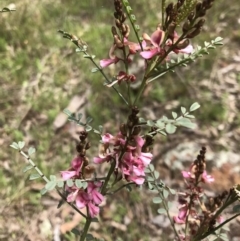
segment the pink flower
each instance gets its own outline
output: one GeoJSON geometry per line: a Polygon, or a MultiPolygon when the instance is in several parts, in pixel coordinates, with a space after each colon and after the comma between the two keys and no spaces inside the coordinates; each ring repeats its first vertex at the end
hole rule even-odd
{"type": "Polygon", "coordinates": [[[190,178],[192,178],[192,176],[191,172],[187,171],[182,171],[182,174],[185,179],[190,178]]]}
{"type": "Polygon", "coordinates": [[[157,30],[153,32],[153,33],[150,38],[150,36],[146,34],[143,34],[143,38],[144,40],[142,44],[144,49],[144,51],[140,52],[140,55],[145,59],[150,59],[157,55],[161,54],[162,52],[162,48],[160,47],[163,41],[166,33],[159,28],[157,28],[157,30]]]}
{"type": "Polygon", "coordinates": [[[87,192],[95,204],[100,204],[103,200],[104,199],[103,195],[99,192],[98,193],[98,188],[101,187],[102,183],[101,182],[97,182],[93,183],[94,182],[89,182],[87,189],[87,192]]]}
{"type": "MultiPolygon", "coordinates": [[[[166,40],[165,45],[166,46],[162,46],[165,38],[165,32],[158,27],[156,31],[155,30],[151,36],[151,37],[148,35],[144,33],[143,36],[144,41],[142,43],[143,49],[144,50],[140,52],[140,55],[145,59],[150,59],[154,57],[154,56],[161,55],[165,54],[169,47],[178,41],[179,37],[177,33],[175,31],[174,33],[173,40],[169,39],[166,40]]],[[[185,40],[180,41],[178,45],[179,46],[183,46],[183,48],[176,48],[172,50],[176,53],[183,53],[190,54],[193,50],[193,49],[192,45],[188,44],[188,40],[184,39],[185,40]]]]}
{"type": "Polygon", "coordinates": [[[132,181],[139,185],[143,184],[145,176],[144,170],[150,163],[153,156],[151,153],[146,153],[141,151],[143,145],[145,141],[141,136],[137,135],[134,138],[133,142],[127,146],[126,150],[124,154],[120,160],[119,159],[120,154],[124,147],[126,142],[125,137],[119,132],[114,138],[112,135],[108,134],[103,135],[102,139],[104,143],[105,147],[104,149],[105,153],[100,153],[98,157],[94,157],[94,163],[102,163],[106,161],[110,161],[115,158],[116,164],[115,168],[121,170],[122,176],[128,181],[132,181]]]}
{"type": "Polygon", "coordinates": [[[68,203],[69,202],[74,202],[75,200],[76,206],[80,209],[86,207],[88,208],[89,214],[91,217],[95,217],[99,212],[100,211],[99,206],[99,204],[101,204],[104,198],[103,196],[98,190],[102,184],[101,182],[89,182],[86,190],[80,189],[75,186],[74,186],[70,188],[69,189],[70,192],[67,198],[68,203]]]}
{"type": "Polygon", "coordinates": [[[90,202],[89,201],[88,206],[89,213],[92,218],[98,215],[100,210],[98,206],[96,206],[90,202]]]}
{"type": "Polygon", "coordinates": [[[104,144],[109,143],[114,140],[114,138],[111,134],[107,133],[102,136],[102,141],[104,144]]]}
{"type": "Polygon", "coordinates": [[[214,182],[214,178],[210,175],[209,176],[205,170],[202,175],[202,181],[208,183],[214,182]]]}
{"type": "Polygon", "coordinates": [[[62,171],[60,172],[63,179],[63,180],[67,180],[72,178],[77,177],[80,175],[80,172],[82,168],[83,161],[81,157],[78,156],[76,157],[72,160],[70,169],[66,171],[62,171]]]}
{"type": "Polygon", "coordinates": [[[175,223],[182,224],[184,224],[187,216],[188,211],[188,207],[186,204],[184,205],[179,209],[179,213],[178,216],[174,216],[173,218],[175,223]]]}
{"type": "Polygon", "coordinates": [[[138,53],[137,52],[140,48],[139,44],[134,43],[127,40],[129,39],[126,38],[125,37],[121,47],[117,47],[119,46],[115,43],[111,46],[109,53],[109,59],[104,59],[100,60],[100,66],[103,68],[108,66],[112,64],[115,64],[121,60],[123,61],[124,59],[122,55],[122,53],[116,54],[117,50],[121,50],[117,52],[122,52],[122,48],[125,48],[126,45],[129,49],[129,53],[127,55],[127,61],[129,62],[133,61],[128,57],[133,54],[134,54],[138,53]]]}
{"type": "Polygon", "coordinates": [[[107,59],[104,59],[100,60],[100,66],[103,68],[108,66],[114,63],[115,64],[121,59],[117,57],[114,53],[117,48],[117,45],[115,44],[112,46],[111,47],[109,53],[109,57],[111,58],[107,59]]]}

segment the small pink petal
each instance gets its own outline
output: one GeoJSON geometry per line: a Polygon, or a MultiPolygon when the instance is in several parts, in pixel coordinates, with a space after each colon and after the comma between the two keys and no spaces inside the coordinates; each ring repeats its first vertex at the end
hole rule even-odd
{"type": "Polygon", "coordinates": [[[145,59],[150,59],[159,53],[159,52],[158,48],[156,48],[146,51],[144,51],[140,52],[140,55],[145,59]]]}
{"type": "Polygon", "coordinates": [[[98,206],[96,206],[90,202],[86,205],[88,206],[89,213],[92,218],[98,215],[98,214],[100,210],[98,206]]]}
{"type": "Polygon", "coordinates": [[[79,193],[76,198],[76,206],[80,209],[84,208],[87,204],[87,202],[88,202],[84,196],[85,196],[83,192],[81,193],[79,193]]]}
{"type": "Polygon", "coordinates": [[[94,157],[93,160],[94,163],[99,164],[103,163],[103,162],[107,161],[107,158],[106,157],[102,158],[98,157],[94,157]]]}
{"type": "Polygon", "coordinates": [[[102,136],[102,140],[104,144],[109,143],[112,139],[113,141],[113,137],[114,138],[111,134],[107,133],[102,136]]]}
{"type": "Polygon", "coordinates": [[[202,175],[202,181],[208,183],[214,182],[215,179],[210,175],[209,176],[205,170],[202,175]]]}
{"type": "Polygon", "coordinates": [[[186,48],[178,50],[178,52],[182,53],[191,54],[193,51],[194,50],[192,45],[188,45],[186,48]]]}
{"type": "Polygon", "coordinates": [[[156,47],[161,45],[164,39],[165,34],[164,31],[163,31],[159,29],[156,30],[156,32],[155,30],[151,36],[151,41],[154,46],[156,46],[156,47]]]}
{"type": "Polygon", "coordinates": [[[182,174],[184,178],[191,178],[191,173],[186,171],[182,171],[182,174]]]}
{"type": "Polygon", "coordinates": [[[143,153],[143,151],[139,157],[143,163],[143,164],[145,167],[149,165],[152,159],[153,155],[150,153],[143,153]]]}
{"type": "Polygon", "coordinates": [[[185,222],[185,220],[183,220],[176,216],[174,216],[173,219],[175,223],[180,224],[184,224],[185,222]]]}
{"type": "Polygon", "coordinates": [[[138,135],[134,137],[135,140],[138,146],[142,147],[143,146],[145,141],[144,140],[141,136],[138,135]]]}
{"type": "Polygon", "coordinates": [[[67,201],[70,202],[74,202],[78,193],[78,190],[75,191],[70,193],[67,197],[67,201]]]}
{"type": "Polygon", "coordinates": [[[142,185],[144,183],[145,179],[145,178],[137,176],[129,176],[127,179],[132,181],[136,183],[138,185],[142,185]]]}
{"type": "Polygon", "coordinates": [[[112,64],[116,64],[119,60],[118,58],[113,58],[115,59],[106,59],[100,60],[100,66],[103,68],[108,66],[112,64]]]}
{"type": "Polygon", "coordinates": [[[73,177],[77,174],[76,171],[62,171],[60,172],[63,179],[63,180],[67,180],[72,178],[73,177]]]}

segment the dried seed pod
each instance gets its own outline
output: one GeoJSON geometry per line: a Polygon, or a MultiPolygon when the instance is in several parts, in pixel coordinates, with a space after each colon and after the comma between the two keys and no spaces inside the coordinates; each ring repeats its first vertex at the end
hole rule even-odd
{"type": "Polygon", "coordinates": [[[190,22],[195,18],[195,15],[193,11],[191,12],[190,13],[187,18],[190,22]]]}
{"type": "Polygon", "coordinates": [[[111,31],[113,35],[117,35],[117,30],[115,26],[112,26],[112,27],[111,31]]]}
{"type": "Polygon", "coordinates": [[[119,19],[115,19],[115,24],[119,29],[122,25],[122,24],[119,19]]]}
{"type": "Polygon", "coordinates": [[[168,15],[171,14],[172,11],[174,7],[174,5],[175,4],[171,3],[166,7],[166,12],[168,15]]]}
{"type": "Polygon", "coordinates": [[[174,32],[176,28],[176,25],[173,21],[168,27],[168,33],[170,38],[173,39],[174,35],[174,32]]]}
{"type": "Polygon", "coordinates": [[[176,7],[177,5],[177,9],[178,9],[184,4],[185,0],[178,0],[176,7]]]}
{"type": "Polygon", "coordinates": [[[141,131],[141,127],[139,126],[135,127],[134,128],[134,129],[132,133],[133,136],[134,134],[134,136],[139,134],[141,131]]]}
{"type": "Polygon", "coordinates": [[[205,20],[204,18],[200,19],[194,26],[196,28],[202,28],[203,24],[204,26],[205,20]]]}
{"type": "Polygon", "coordinates": [[[201,28],[197,28],[199,29],[196,29],[190,33],[188,34],[187,34],[186,38],[193,38],[197,36],[201,31],[201,28]]]}
{"type": "Polygon", "coordinates": [[[190,43],[189,39],[185,39],[182,41],[178,44],[177,44],[176,48],[177,46],[177,49],[182,49],[186,48],[189,44],[190,43]]]}
{"type": "Polygon", "coordinates": [[[190,21],[188,20],[184,22],[182,29],[183,33],[185,33],[190,30],[190,21]]]}
{"type": "Polygon", "coordinates": [[[202,3],[201,2],[197,2],[196,6],[195,7],[196,12],[197,14],[200,10],[201,12],[202,7],[202,3]]]}
{"type": "Polygon", "coordinates": [[[116,44],[117,48],[121,48],[124,47],[124,46],[122,42],[119,38],[119,36],[115,35],[114,36],[114,43],[116,44]]]}

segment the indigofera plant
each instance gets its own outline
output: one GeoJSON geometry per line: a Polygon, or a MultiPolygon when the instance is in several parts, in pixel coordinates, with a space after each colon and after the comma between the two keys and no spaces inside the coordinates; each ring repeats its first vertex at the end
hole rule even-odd
{"type": "MultiPolygon", "coordinates": [[[[222,38],[218,37],[209,42],[205,42],[203,47],[198,46],[194,48],[190,43],[190,39],[194,38],[200,33],[205,21],[204,17],[207,11],[212,7],[214,0],[178,0],[167,5],[165,0],[161,1],[162,18],[156,22],[156,29],[150,36],[146,33],[140,33],[140,28],[129,2],[125,0],[114,0],[114,14],[115,25],[111,27],[112,43],[107,58],[101,59],[98,63],[96,56],[88,52],[88,44],[73,34],[59,30],[63,37],[75,43],[77,53],[82,53],[84,58],[88,59],[93,65],[92,73],[100,72],[104,80],[103,86],[115,92],[122,100],[121,104],[128,108],[128,112],[125,117],[125,121],[119,127],[116,133],[103,133],[103,126],[94,127],[93,119],[89,117],[82,121],[82,113],[72,113],[68,110],[63,110],[70,120],[83,127],[79,135],[79,140],[76,146],[76,150],[68,169],[61,171],[61,177],[52,175],[48,179],[34,163],[30,156],[35,152],[35,148],[29,147],[27,155],[23,150],[25,142],[15,142],[10,146],[19,151],[28,161],[29,165],[25,167],[24,171],[35,170],[30,176],[31,181],[40,177],[47,183],[40,194],[56,189],[61,198],[60,205],[65,202],[69,205],[86,219],[84,226],[79,231],[73,230],[79,237],[79,241],[98,240],[88,233],[91,222],[96,221],[103,201],[109,195],[113,195],[125,188],[129,189],[142,186],[142,192],[145,186],[158,195],[152,199],[154,203],[159,205],[158,214],[167,215],[170,221],[176,240],[195,241],[204,239],[211,235],[217,235],[218,230],[231,220],[240,214],[238,205],[233,208],[237,214],[224,221],[222,212],[239,199],[239,185],[215,197],[207,197],[201,184],[214,182],[214,178],[207,174],[205,156],[206,149],[202,148],[199,155],[187,171],[181,171],[185,184],[185,189],[180,191],[175,190],[168,186],[164,181],[159,179],[160,175],[151,162],[153,158],[152,150],[156,134],[164,135],[173,134],[179,126],[189,128],[196,128],[193,112],[201,106],[196,102],[189,107],[180,106],[180,113],[172,112],[170,118],[165,115],[156,120],[151,120],[141,116],[142,107],[139,103],[139,98],[144,98],[143,93],[146,86],[159,79],[165,74],[180,66],[185,66],[222,44],[222,38]],[[89,153],[91,145],[87,135],[92,131],[100,142],[101,148],[94,158],[89,153]],[[144,62],[142,78],[137,78],[130,70],[130,65],[139,58],[144,62]],[[175,216],[170,215],[169,195],[178,195],[179,213],[175,216]],[[108,163],[105,175],[99,176],[95,166],[103,163],[108,163]],[[112,76],[108,76],[105,71],[108,65],[116,65],[117,72],[112,76]],[[132,82],[140,82],[140,87],[134,93],[131,87],[132,82]],[[121,84],[123,88],[117,88],[121,84]]],[[[226,240],[226,236],[222,235],[222,239],[226,240]]]]}

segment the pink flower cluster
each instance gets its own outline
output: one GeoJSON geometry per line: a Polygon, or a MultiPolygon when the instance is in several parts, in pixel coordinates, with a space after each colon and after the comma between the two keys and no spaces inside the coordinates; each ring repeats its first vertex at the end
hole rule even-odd
{"type": "MultiPolygon", "coordinates": [[[[159,55],[163,55],[171,46],[177,42],[179,38],[178,34],[175,31],[172,39],[165,39],[165,32],[158,27],[157,30],[154,31],[151,36],[145,33],[143,35],[143,40],[141,44],[128,41],[127,37],[124,40],[124,46],[129,48],[128,49],[128,53],[127,58],[128,62],[132,62],[132,60],[130,56],[140,52],[140,56],[144,59],[151,59],[156,56],[159,55]]],[[[115,44],[110,48],[109,55],[110,59],[104,59],[100,61],[100,66],[103,68],[108,66],[112,64],[115,64],[120,61],[124,61],[123,57],[121,57],[121,55],[116,53],[117,51],[121,53],[121,49],[118,48],[116,44],[115,44]]],[[[172,51],[176,53],[184,53],[188,54],[192,53],[193,49],[192,45],[189,44],[188,40],[184,39],[186,40],[179,41],[178,45],[182,47],[180,48],[175,47],[172,51]]]]}
{"type": "MultiPolygon", "coordinates": [[[[204,170],[202,174],[199,176],[198,180],[196,180],[195,167],[195,165],[191,165],[190,170],[188,171],[182,171],[182,174],[187,184],[187,192],[182,194],[181,201],[181,206],[179,209],[179,214],[173,218],[175,222],[176,223],[180,224],[184,224],[186,220],[186,218],[188,214],[196,218],[197,214],[194,208],[193,208],[189,210],[188,202],[187,200],[191,195],[192,201],[193,203],[197,201],[198,205],[200,203],[199,198],[203,192],[202,188],[197,185],[201,182],[206,183],[210,183],[214,181],[213,177],[207,174],[206,170],[204,170]]],[[[194,205],[191,206],[194,207],[194,205]]]]}
{"type": "MultiPolygon", "coordinates": [[[[213,177],[207,174],[206,170],[200,171],[199,166],[198,168],[196,164],[192,164],[189,171],[182,171],[182,174],[185,180],[186,184],[186,192],[182,193],[179,193],[179,201],[180,205],[178,215],[173,217],[174,222],[178,224],[182,224],[189,225],[190,231],[190,235],[195,235],[202,222],[205,222],[206,216],[205,216],[208,212],[205,206],[201,201],[201,197],[203,194],[203,189],[198,185],[201,183],[210,183],[214,181],[213,177]]],[[[185,241],[188,240],[190,236],[186,236],[181,233],[180,238],[185,241]]]]}
{"type": "MultiPolygon", "coordinates": [[[[182,174],[185,180],[186,179],[189,183],[193,183],[196,182],[196,177],[194,173],[194,165],[191,166],[189,171],[182,171],[182,174]]],[[[206,170],[204,170],[200,177],[200,180],[197,181],[205,183],[210,183],[214,181],[214,178],[210,175],[207,174],[206,170]]]]}
{"type": "MultiPolygon", "coordinates": [[[[88,184],[86,189],[76,187],[78,186],[67,187],[67,192],[69,193],[67,197],[67,201],[70,202],[75,202],[77,208],[81,209],[85,207],[87,207],[89,214],[91,217],[95,217],[99,212],[99,205],[103,200],[104,199],[103,195],[99,192],[99,188],[101,187],[102,183],[100,182],[92,182],[94,181],[88,182],[88,184]]],[[[72,160],[70,169],[66,171],[62,171],[61,174],[63,180],[74,179],[81,179],[82,177],[82,173],[83,162],[82,158],[78,156],[72,160]]]]}
{"type": "Polygon", "coordinates": [[[139,185],[143,184],[145,179],[145,175],[144,170],[150,163],[152,158],[152,153],[146,153],[141,151],[144,144],[144,139],[138,135],[134,137],[133,142],[132,140],[131,144],[126,145],[126,140],[120,132],[117,136],[113,136],[108,133],[102,136],[102,140],[104,147],[103,153],[100,153],[99,156],[94,158],[94,163],[102,163],[108,161],[115,160],[116,164],[115,168],[121,171],[122,177],[126,179],[127,181],[131,181],[139,185]],[[124,153],[121,157],[121,153],[125,149],[124,153]]]}

